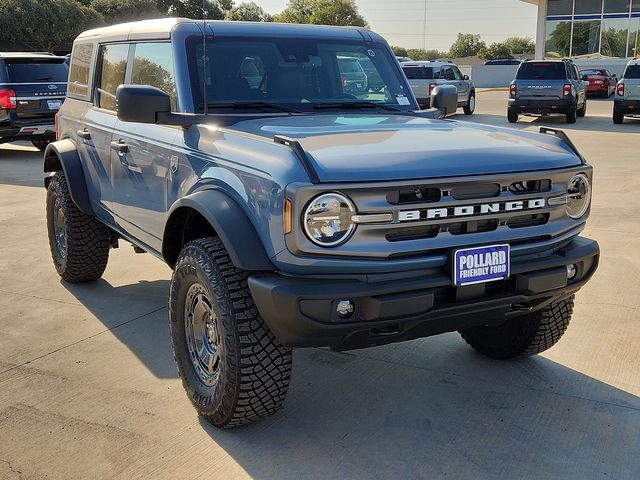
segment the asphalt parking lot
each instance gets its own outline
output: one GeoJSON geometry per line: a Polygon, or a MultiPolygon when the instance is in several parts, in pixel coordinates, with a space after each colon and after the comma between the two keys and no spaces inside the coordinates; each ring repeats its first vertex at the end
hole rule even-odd
{"type": "MultiPolygon", "coordinates": [[[[258,424],[222,432],[200,420],[186,398],[171,356],[166,308],[170,269],[151,256],[136,254],[126,243],[112,253],[104,278],[90,285],[62,284],[51,263],[44,219],[45,190],[41,186],[41,154],[25,144],[0,146],[0,479],[181,478],[248,478],[269,479],[332,478],[637,479],[640,471],[640,233],[639,119],[613,126],[610,101],[596,100],[589,102],[587,117],[570,126],[557,119],[524,119],[514,127],[534,129],[544,124],[564,128],[595,169],[594,202],[586,235],[599,240],[602,250],[601,267],[591,282],[578,294],[573,322],[558,346],[536,358],[510,362],[493,361],[473,352],[456,333],[356,352],[334,353],[320,348],[295,351],[292,383],[282,412],[258,424]]],[[[477,115],[457,119],[507,126],[505,92],[480,92],[477,115]]]]}

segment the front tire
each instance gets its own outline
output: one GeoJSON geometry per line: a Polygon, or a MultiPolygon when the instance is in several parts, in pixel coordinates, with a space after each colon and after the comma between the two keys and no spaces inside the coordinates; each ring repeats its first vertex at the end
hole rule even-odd
{"type": "Polygon", "coordinates": [[[110,238],[109,229],[94,217],[79,210],[70,195],[65,175],[61,172],[57,172],[52,178],[47,189],[46,212],[49,242],[54,265],[59,275],[67,282],[74,283],[93,281],[101,277],[107,265],[110,245],[110,238]]]}
{"type": "Polygon", "coordinates": [[[464,106],[463,109],[465,115],[471,115],[474,113],[476,106],[476,99],[475,92],[471,92],[470,96],[469,97],[467,105],[464,106]]]}
{"type": "Polygon", "coordinates": [[[171,337],[174,356],[186,393],[197,411],[216,427],[234,427],[266,417],[280,409],[288,390],[292,361],[292,350],[279,343],[258,312],[247,285],[249,273],[234,267],[221,241],[216,238],[205,238],[190,242],[181,251],[171,281],[169,308],[171,337]]]}
{"type": "Polygon", "coordinates": [[[587,99],[585,98],[582,108],[577,111],[577,117],[578,117],[582,118],[586,116],[587,108],[587,99]]]}
{"type": "Polygon", "coordinates": [[[481,326],[468,329],[459,332],[464,340],[473,348],[483,354],[493,358],[500,359],[522,358],[538,354],[550,348],[558,342],[568,327],[572,314],[574,302],[574,295],[553,303],[529,315],[508,318],[505,322],[497,326],[481,326]]]}

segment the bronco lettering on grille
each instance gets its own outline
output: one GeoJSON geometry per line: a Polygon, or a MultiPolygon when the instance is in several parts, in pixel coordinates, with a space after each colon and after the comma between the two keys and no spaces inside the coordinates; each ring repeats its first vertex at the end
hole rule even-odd
{"type": "Polygon", "coordinates": [[[471,205],[436,208],[429,209],[400,211],[398,217],[398,222],[404,222],[422,220],[430,220],[492,214],[507,212],[525,211],[543,208],[546,206],[546,200],[542,198],[538,199],[524,200],[471,205]]]}

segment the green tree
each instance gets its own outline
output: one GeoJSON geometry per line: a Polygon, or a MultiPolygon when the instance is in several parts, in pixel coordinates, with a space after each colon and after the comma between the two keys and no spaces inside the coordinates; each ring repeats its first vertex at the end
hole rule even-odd
{"type": "Polygon", "coordinates": [[[273,17],[262,9],[262,8],[254,2],[242,3],[234,7],[226,13],[225,18],[226,20],[241,21],[268,22],[272,21],[273,17]]]}
{"type": "Polygon", "coordinates": [[[527,54],[531,54],[535,53],[535,44],[530,38],[524,37],[510,37],[502,42],[507,48],[511,54],[515,56],[520,55],[527,54]]]}
{"type": "Polygon", "coordinates": [[[93,9],[83,5],[76,0],[0,0],[0,44],[23,45],[34,50],[45,51],[51,51],[54,46],[72,42],[75,37],[83,31],[103,24],[103,17],[93,9]]]}
{"type": "Polygon", "coordinates": [[[479,53],[480,57],[486,60],[509,59],[513,58],[510,50],[508,46],[503,42],[498,42],[490,45],[490,46],[483,49],[479,53]]]}
{"type": "Polygon", "coordinates": [[[403,47],[393,46],[391,47],[395,55],[398,56],[409,57],[407,49],[403,47]]]}
{"type": "Polygon", "coordinates": [[[422,49],[408,49],[407,52],[409,57],[415,60],[423,61],[428,60],[434,60],[443,58],[448,56],[447,52],[442,52],[438,50],[432,49],[428,50],[422,49]]]}
{"type": "Polygon", "coordinates": [[[449,54],[452,58],[459,58],[477,55],[483,50],[486,49],[486,45],[484,41],[482,41],[480,35],[458,33],[458,37],[451,47],[449,54]]]}
{"type": "Polygon", "coordinates": [[[280,22],[291,23],[315,24],[332,25],[357,26],[364,27],[368,26],[364,18],[359,14],[357,6],[354,0],[290,0],[287,8],[275,18],[280,22]]]}
{"type": "Polygon", "coordinates": [[[157,0],[157,7],[160,12],[169,16],[182,17],[197,19],[203,18],[203,12],[207,19],[224,19],[226,13],[233,8],[233,0],[204,0],[204,13],[203,10],[203,0],[157,0]]]}
{"type": "Polygon", "coordinates": [[[569,56],[571,40],[571,22],[560,22],[551,33],[546,41],[545,50],[547,57],[553,57],[560,58],[569,56]]]}
{"type": "Polygon", "coordinates": [[[112,24],[157,17],[161,15],[157,7],[156,0],[92,0],[91,7],[102,15],[108,24],[112,24]]]}

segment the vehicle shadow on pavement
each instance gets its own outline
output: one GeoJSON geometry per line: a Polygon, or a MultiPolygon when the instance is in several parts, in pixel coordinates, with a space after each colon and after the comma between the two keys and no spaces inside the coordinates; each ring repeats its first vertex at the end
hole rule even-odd
{"type": "Polygon", "coordinates": [[[491,114],[478,114],[469,119],[461,118],[456,118],[457,120],[468,121],[479,124],[485,124],[503,127],[519,129],[536,128],[544,126],[570,131],[589,131],[601,133],[621,133],[640,134],[640,119],[630,118],[625,119],[624,123],[620,125],[614,124],[610,118],[602,117],[587,117],[578,119],[577,123],[573,124],[567,124],[564,116],[530,117],[521,117],[517,123],[508,123],[505,115],[491,114]]]}
{"type": "Polygon", "coordinates": [[[201,427],[254,479],[340,478],[510,478],[558,478],[569,479],[600,478],[633,479],[640,470],[640,434],[640,398],[542,357],[510,362],[493,361],[472,351],[454,333],[439,337],[349,353],[336,353],[321,349],[296,350],[292,383],[283,411],[258,423],[228,431],[216,429],[201,418],[201,427]]]}
{"type": "Polygon", "coordinates": [[[43,167],[42,152],[37,151],[35,148],[25,149],[19,145],[13,144],[5,144],[0,149],[0,184],[22,186],[43,187],[43,167]]]}
{"type": "Polygon", "coordinates": [[[177,378],[178,374],[172,357],[166,304],[169,287],[169,280],[142,281],[132,284],[115,287],[103,279],[87,284],[71,284],[60,281],[62,285],[103,324],[106,329],[129,349],[152,374],[159,378],[177,378]]]}

